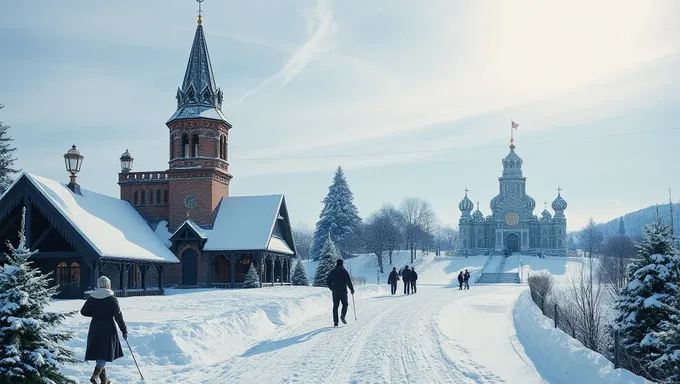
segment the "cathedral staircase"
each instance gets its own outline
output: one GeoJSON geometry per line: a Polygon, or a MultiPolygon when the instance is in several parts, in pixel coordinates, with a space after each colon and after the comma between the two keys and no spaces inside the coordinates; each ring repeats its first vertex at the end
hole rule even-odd
{"type": "Polygon", "coordinates": [[[516,254],[508,257],[491,255],[476,282],[479,284],[518,284],[521,282],[519,273],[517,271],[511,272],[508,270],[513,268],[520,263],[520,254],[516,254]]]}

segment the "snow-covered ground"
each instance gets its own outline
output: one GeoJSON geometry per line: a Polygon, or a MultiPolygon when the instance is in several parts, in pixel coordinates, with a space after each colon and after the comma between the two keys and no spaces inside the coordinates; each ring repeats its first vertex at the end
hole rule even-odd
{"type": "MultiPolygon", "coordinates": [[[[354,276],[365,276],[370,283],[357,289],[356,301],[357,321],[350,307],[347,325],[332,328],[330,292],[324,288],[298,287],[278,287],[249,290],[171,290],[167,296],[119,299],[129,328],[129,338],[147,383],[496,383],[643,383],[629,372],[612,369],[608,361],[551,327],[525,294],[526,285],[472,285],[470,290],[460,291],[451,284],[460,270],[478,271],[487,258],[482,256],[446,258],[419,255],[415,265],[419,275],[419,292],[409,296],[388,294],[385,275],[377,287],[375,257],[366,254],[346,261],[354,276]]],[[[526,270],[546,270],[563,275],[580,261],[556,258],[543,259],[523,257],[526,270]]],[[[138,382],[139,378],[129,353],[109,366],[110,375],[119,383],[138,382]]],[[[78,315],[67,326],[77,334],[71,344],[79,356],[83,356],[89,320],[78,315]]],[[[92,363],[67,368],[66,372],[84,383],[91,372],[92,363]]],[[[78,310],[83,300],[58,301],[51,306],[57,310],[78,310]]],[[[406,251],[394,256],[394,265],[411,264],[406,251]]],[[[308,273],[313,276],[313,263],[307,263],[308,273]]],[[[507,261],[504,269],[518,268],[507,261]]]]}

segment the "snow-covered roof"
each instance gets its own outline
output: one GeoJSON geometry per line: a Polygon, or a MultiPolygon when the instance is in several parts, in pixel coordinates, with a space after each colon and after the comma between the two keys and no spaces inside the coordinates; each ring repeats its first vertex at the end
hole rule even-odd
{"type": "Polygon", "coordinates": [[[208,239],[208,235],[206,234],[206,230],[205,230],[191,220],[186,220],[183,224],[179,226],[177,230],[172,234],[171,233],[170,238],[180,232],[185,225],[190,227],[198,236],[204,240],[208,239]]]}
{"type": "Polygon", "coordinates": [[[213,107],[203,106],[197,105],[199,106],[192,106],[180,107],[170,118],[168,122],[181,119],[200,118],[204,118],[222,121],[228,121],[220,109],[213,107]]]}
{"type": "Polygon", "coordinates": [[[294,253],[285,242],[272,234],[283,202],[283,195],[248,196],[237,196],[223,197],[212,229],[202,231],[209,236],[203,250],[215,251],[226,250],[270,250],[290,254],[294,253]]]}
{"type": "Polygon", "coordinates": [[[21,176],[26,177],[52,204],[74,228],[93,248],[102,257],[176,263],[180,262],[171,251],[167,248],[137,211],[128,202],[81,188],[81,195],[75,194],[65,185],[53,180],[38,176],[25,173],[21,176]]]}

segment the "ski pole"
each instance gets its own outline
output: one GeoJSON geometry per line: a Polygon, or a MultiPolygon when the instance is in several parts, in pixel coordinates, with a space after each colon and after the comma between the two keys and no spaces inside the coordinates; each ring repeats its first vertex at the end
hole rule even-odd
{"type": "Polygon", "coordinates": [[[355,321],[357,320],[356,309],[355,303],[354,294],[352,294],[353,302],[353,309],[355,317],[355,321]]]}
{"type": "Polygon", "coordinates": [[[138,365],[136,361],[136,359],[127,339],[125,339],[127,345],[133,358],[133,360],[137,368],[139,373],[142,380],[144,380],[144,378],[138,365]]]}

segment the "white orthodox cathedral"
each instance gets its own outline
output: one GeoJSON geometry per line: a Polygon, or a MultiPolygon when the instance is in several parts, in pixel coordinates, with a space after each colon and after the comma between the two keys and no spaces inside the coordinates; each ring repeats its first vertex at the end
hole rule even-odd
{"type": "Polygon", "coordinates": [[[457,253],[464,255],[491,253],[499,253],[504,251],[519,252],[549,256],[566,256],[566,219],[564,212],[568,204],[561,196],[559,186],[557,196],[551,205],[554,215],[549,212],[546,205],[539,218],[533,212],[536,206],[535,200],[526,193],[526,178],[522,174],[522,160],[515,152],[515,146],[511,142],[509,154],[502,160],[503,172],[499,180],[499,194],[490,201],[491,215],[485,216],[479,209],[479,204],[473,213],[474,205],[465,191],[465,196],[458,206],[462,213],[459,222],[460,241],[457,253]]]}

